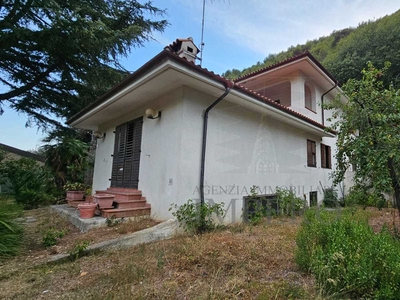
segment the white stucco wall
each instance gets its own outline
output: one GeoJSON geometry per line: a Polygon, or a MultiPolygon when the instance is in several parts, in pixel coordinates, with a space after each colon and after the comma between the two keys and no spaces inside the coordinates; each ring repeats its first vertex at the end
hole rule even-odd
{"type": "MultiPolygon", "coordinates": [[[[320,142],[331,146],[334,152],[334,139],[317,137],[298,130],[283,123],[267,118],[264,110],[252,111],[241,106],[224,100],[210,112],[209,119],[205,179],[206,184],[205,191],[206,201],[216,202],[224,202],[229,209],[226,220],[228,222],[241,220],[243,204],[243,197],[249,195],[251,186],[256,185],[265,193],[270,194],[274,192],[276,187],[294,187],[297,195],[302,198],[305,193],[308,201],[310,191],[318,191],[318,200],[322,201],[323,196],[320,183],[325,187],[333,185],[328,174],[333,170],[321,168],[320,149],[320,142]],[[307,138],[317,142],[317,168],[307,167],[307,138]],[[259,172],[257,167],[261,160],[271,166],[266,170],[259,172]]],[[[184,123],[181,139],[180,181],[178,194],[179,202],[183,203],[189,199],[199,199],[200,158],[201,152],[202,124],[202,115],[204,110],[214,99],[198,91],[185,88],[183,106],[184,123]]]]}
{"type": "Polygon", "coordinates": [[[177,186],[180,149],[180,145],[179,141],[181,134],[181,128],[180,123],[182,112],[182,93],[183,89],[180,88],[135,110],[127,113],[121,117],[110,122],[100,125],[99,130],[106,133],[106,139],[98,141],[98,146],[96,152],[94,177],[93,180],[93,190],[104,190],[110,186],[111,171],[112,165],[112,156],[114,149],[114,131],[116,126],[134,119],[143,116],[143,127],[139,179],[139,188],[147,199],[148,203],[152,204],[152,214],[154,218],[165,219],[171,215],[167,212],[171,202],[177,197],[177,186]],[[147,108],[151,108],[162,111],[162,118],[153,120],[148,119],[143,115],[147,108]]]}
{"type": "MultiPolygon", "coordinates": [[[[206,184],[205,193],[206,201],[223,202],[229,210],[225,222],[240,221],[242,216],[243,198],[249,194],[251,186],[258,185],[263,193],[272,194],[276,187],[294,187],[297,195],[302,197],[305,193],[309,201],[309,191],[318,191],[318,200],[322,201],[321,183],[324,187],[332,185],[328,174],[333,170],[321,168],[320,149],[320,142],[331,146],[334,154],[334,139],[318,137],[267,117],[265,109],[259,108],[252,110],[240,105],[223,100],[210,112],[209,119],[205,180],[206,184]],[[317,141],[317,168],[307,167],[306,139],[317,141]],[[257,167],[262,161],[270,166],[260,172],[257,167]]],[[[150,107],[162,111],[162,118],[154,120],[144,118],[139,179],[139,188],[152,206],[152,217],[163,220],[171,217],[170,207],[172,203],[180,205],[191,199],[199,200],[200,163],[201,155],[203,117],[204,109],[217,98],[188,87],[182,87],[170,93],[116,119],[100,126],[99,130],[106,133],[106,139],[98,141],[96,156],[93,190],[103,190],[110,186],[113,147],[115,126],[144,115],[145,110],[150,107]]]]}

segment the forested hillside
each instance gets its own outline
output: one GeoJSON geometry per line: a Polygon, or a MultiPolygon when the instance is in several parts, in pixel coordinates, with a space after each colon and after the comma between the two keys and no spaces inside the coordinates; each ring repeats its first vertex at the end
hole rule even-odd
{"type": "Polygon", "coordinates": [[[307,50],[319,60],[338,80],[340,84],[344,83],[350,78],[361,78],[360,72],[366,65],[367,61],[372,61],[376,67],[382,68],[385,61],[390,61],[392,65],[385,79],[386,84],[393,82],[396,87],[400,89],[400,10],[393,14],[374,21],[368,21],[361,24],[356,28],[351,28],[335,31],[329,36],[306,42],[302,45],[292,46],[285,51],[275,54],[271,54],[267,57],[263,61],[241,71],[236,69],[226,71],[223,75],[228,78],[235,79],[251,72],[286,59],[307,50]]]}

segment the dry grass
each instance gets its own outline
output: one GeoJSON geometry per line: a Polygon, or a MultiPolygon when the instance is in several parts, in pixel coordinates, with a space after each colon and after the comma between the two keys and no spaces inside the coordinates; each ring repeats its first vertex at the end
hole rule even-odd
{"type": "Polygon", "coordinates": [[[369,214],[369,223],[375,232],[380,232],[384,226],[394,235],[400,236],[400,216],[398,210],[394,208],[384,208],[380,210],[371,206],[366,209],[369,214]]]}
{"type": "Polygon", "coordinates": [[[199,236],[180,236],[170,240],[135,247],[128,250],[108,251],[85,257],[73,262],[29,268],[0,277],[0,298],[5,299],[166,299],[313,299],[320,298],[314,287],[314,282],[311,276],[298,271],[294,261],[295,237],[301,219],[291,219],[279,218],[254,227],[239,225],[232,226],[223,230],[199,236]]]}
{"type": "MultiPolygon", "coordinates": [[[[151,219],[145,219],[135,222],[127,221],[112,227],[105,227],[96,229],[83,233],[78,229],[59,215],[48,208],[43,208],[24,212],[24,217],[34,217],[38,221],[24,224],[23,248],[18,256],[12,259],[6,261],[0,262],[0,280],[7,278],[22,270],[34,268],[33,266],[49,256],[61,253],[68,253],[72,251],[77,242],[87,241],[91,244],[115,238],[122,235],[134,232],[156,225],[158,222],[151,219]],[[43,237],[49,230],[64,231],[66,235],[59,240],[57,245],[47,248],[42,245],[43,237]]],[[[2,294],[0,288],[0,300],[2,294]]]]}

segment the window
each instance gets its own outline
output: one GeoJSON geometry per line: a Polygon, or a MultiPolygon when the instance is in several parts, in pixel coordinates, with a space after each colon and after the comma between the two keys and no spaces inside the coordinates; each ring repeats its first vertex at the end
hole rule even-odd
{"type": "Polygon", "coordinates": [[[322,168],[326,168],[331,169],[331,147],[327,145],[321,144],[321,166],[322,168]]]}
{"type": "Polygon", "coordinates": [[[318,205],[318,200],[317,191],[312,191],[309,193],[310,203],[310,207],[314,207],[318,205]]]}
{"type": "Polygon", "coordinates": [[[276,194],[270,194],[268,195],[259,195],[255,196],[244,197],[244,202],[243,217],[245,222],[249,221],[254,217],[261,214],[266,217],[269,217],[277,215],[279,211],[279,204],[278,199],[276,194]]]}
{"type": "Polygon", "coordinates": [[[315,141],[307,140],[307,166],[310,167],[316,167],[316,143],[315,141]]]}
{"type": "Polygon", "coordinates": [[[314,88],[311,84],[306,82],[304,85],[305,106],[308,109],[314,112],[316,111],[316,104],[315,97],[314,88]]]}

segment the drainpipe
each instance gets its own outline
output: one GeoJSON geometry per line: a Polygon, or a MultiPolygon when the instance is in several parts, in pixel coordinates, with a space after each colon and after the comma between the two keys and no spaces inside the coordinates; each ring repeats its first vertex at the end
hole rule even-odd
{"type": "Polygon", "coordinates": [[[202,207],[204,204],[204,185],[205,169],[206,151],[207,135],[208,119],[208,115],[211,110],[212,109],[222,100],[227,96],[234,85],[235,84],[231,81],[225,88],[226,89],[224,93],[217,99],[206,109],[204,114],[203,133],[202,146],[201,163],[200,184],[200,203],[202,207]]]}
{"type": "Polygon", "coordinates": [[[324,96],[330,92],[335,88],[338,86],[338,82],[336,81],[335,80],[335,85],[333,87],[323,94],[322,93],[321,99],[322,115],[322,124],[323,126],[325,121],[324,118],[324,105],[323,107],[324,101],[324,96]]]}

